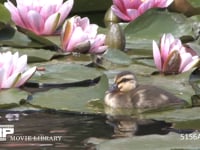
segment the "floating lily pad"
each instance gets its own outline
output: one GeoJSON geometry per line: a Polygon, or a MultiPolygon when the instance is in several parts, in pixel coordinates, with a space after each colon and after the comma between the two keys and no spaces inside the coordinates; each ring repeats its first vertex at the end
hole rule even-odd
{"type": "Polygon", "coordinates": [[[68,83],[77,82],[90,79],[94,79],[102,75],[102,72],[92,68],[86,67],[82,65],[72,64],[64,63],[58,63],[42,65],[38,65],[38,67],[42,67],[45,70],[36,72],[29,82],[40,83],[40,84],[44,83],[53,84],[57,84],[68,83]]]}
{"type": "Polygon", "coordinates": [[[45,70],[36,72],[36,74],[32,77],[30,81],[26,83],[24,87],[25,89],[33,91],[32,100],[30,100],[30,103],[35,106],[42,108],[54,109],[59,110],[70,110],[82,112],[91,111],[87,106],[89,101],[96,99],[103,99],[105,92],[108,88],[108,80],[105,74],[93,68],[89,68],[81,65],[74,64],[60,63],[50,64],[41,66],[45,70]]]}
{"type": "Polygon", "coordinates": [[[40,49],[26,48],[19,48],[7,47],[6,46],[5,51],[10,51],[14,53],[15,52],[19,52],[20,55],[28,55],[28,61],[29,63],[38,62],[48,61],[52,59],[54,56],[59,55],[59,53],[52,51],[44,49],[40,49]]]}
{"type": "MultiPolygon", "coordinates": [[[[28,36],[31,40],[39,44],[43,45],[43,47],[48,47],[52,49],[53,50],[57,51],[59,48],[59,46],[58,46],[53,42],[50,40],[46,38],[44,37],[46,36],[41,36],[34,33],[26,29],[25,29],[18,27],[18,30],[22,32],[28,36]]],[[[59,37],[60,36],[56,37],[59,38],[59,37]]]]}
{"type": "Polygon", "coordinates": [[[131,64],[132,62],[131,58],[124,52],[117,49],[109,49],[105,52],[106,53],[101,56],[100,57],[95,55],[93,58],[94,63],[97,64],[97,65],[107,69],[112,68],[119,66],[127,66],[131,64]]]}
{"type": "Polygon", "coordinates": [[[19,105],[21,100],[26,100],[27,96],[28,96],[27,92],[23,91],[19,89],[14,88],[14,89],[1,90],[0,93],[0,108],[9,108],[14,106],[18,106],[19,105]]]}
{"type": "MultiPolygon", "coordinates": [[[[131,150],[135,149],[142,150],[157,150],[182,149],[197,149],[200,147],[199,138],[198,137],[195,139],[197,140],[192,139],[188,140],[184,139],[186,138],[185,134],[181,136],[180,134],[172,133],[171,133],[167,135],[156,135],[140,136],[129,138],[125,138],[112,140],[108,140],[106,143],[105,141],[98,145],[97,146],[97,150],[131,150]]],[[[193,133],[193,135],[196,134],[197,137],[200,134],[198,132],[196,133],[193,133]]]]}
{"type": "Polygon", "coordinates": [[[184,15],[176,13],[173,13],[165,11],[157,11],[153,9],[148,11],[129,24],[125,29],[126,38],[127,44],[127,48],[132,49],[141,49],[150,50],[150,51],[152,55],[151,49],[152,51],[152,40],[160,41],[159,40],[163,33],[171,33],[176,37],[193,37],[192,30],[192,24],[184,15]]]}
{"type": "Polygon", "coordinates": [[[194,7],[200,7],[200,1],[198,0],[186,0],[194,7]]]}
{"type": "MultiPolygon", "coordinates": [[[[29,102],[33,105],[37,107],[50,109],[61,110],[66,110],[82,112],[88,112],[95,111],[88,108],[88,102],[94,99],[103,99],[103,98],[108,87],[108,81],[106,76],[104,75],[103,74],[100,78],[99,82],[95,85],[86,87],[78,87],[62,89],[52,89],[46,92],[35,93],[33,96],[33,99],[29,102]]],[[[82,73],[80,74],[84,75],[84,73],[82,73]]]]}

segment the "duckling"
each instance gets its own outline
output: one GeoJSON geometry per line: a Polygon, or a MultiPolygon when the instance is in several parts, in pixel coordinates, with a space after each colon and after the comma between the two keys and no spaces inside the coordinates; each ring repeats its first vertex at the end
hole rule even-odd
{"type": "Polygon", "coordinates": [[[114,80],[114,84],[111,87],[106,93],[104,100],[105,104],[113,108],[126,108],[151,109],[158,108],[168,106],[181,105],[181,106],[186,104],[186,101],[183,100],[164,90],[155,86],[149,85],[139,85],[137,82],[135,74],[129,71],[123,71],[116,76],[114,80]]]}

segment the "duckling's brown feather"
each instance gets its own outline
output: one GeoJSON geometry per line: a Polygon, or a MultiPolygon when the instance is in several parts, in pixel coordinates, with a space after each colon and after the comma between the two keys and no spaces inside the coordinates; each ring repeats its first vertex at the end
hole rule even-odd
{"type": "Polygon", "coordinates": [[[115,77],[114,84],[115,90],[112,90],[108,91],[106,95],[104,100],[106,105],[115,108],[157,108],[170,106],[175,105],[182,105],[180,106],[187,104],[185,101],[162,89],[155,86],[149,85],[138,85],[137,82],[135,75],[132,72],[128,71],[124,71],[120,73],[115,77]]]}
{"type": "Polygon", "coordinates": [[[132,102],[134,107],[135,106],[137,108],[155,108],[168,106],[174,104],[174,105],[179,104],[183,104],[187,103],[183,100],[164,90],[155,86],[147,85],[139,85],[138,87],[131,92],[132,102]]]}

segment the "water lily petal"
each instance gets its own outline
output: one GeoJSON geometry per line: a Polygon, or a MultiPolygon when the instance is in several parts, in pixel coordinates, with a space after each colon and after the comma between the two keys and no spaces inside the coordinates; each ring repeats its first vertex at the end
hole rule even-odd
{"type": "Polygon", "coordinates": [[[122,10],[126,10],[126,4],[127,0],[113,0],[113,4],[115,4],[111,7],[115,7],[117,9],[122,10]]]}
{"type": "Polygon", "coordinates": [[[73,31],[73,21],[71,20],[66,20],[63,26],[61,36],[61,42],[63,50],[67,49],[68,44],[73,31]]]}
{"type": "Polygon", "coordinates": [[[95,39],[91,41],[90,40],[91,44],[90,53],[94,53],[98,54],[99,53],[103,53],[107,48],[108,47],[104,45],[105,37],[105,35],[104,34],[100,34],[98,35],[97,35],[95,39]]]}
{"type": "Polygon", "coordinates": [[[12,4],[14,3],[12,3],[8,0],[8,2],[6,2],[5,1],[4,6],[10,11],[12,19],[16,24],[20,26],[25,27],[24,23],[21,18],[18,12],[18,9],[12,4]]]}
{"type": "MultiPolygon", "coordinates": [[[[183,72],[183,70],[188,71],[185,69],[187,65],[191,63],[193,60],[193,58],[191,54],[189,53],[185,53],[181,54],[181,64],[179,70],[181,72],[183,72]]],[[[190,68],[187,67],[189,71],[190,68]]]]}
{"type": "Polygon", "coordinates": [[[87,36],[80,27],[77,27],[74,31],[72,35],[70,40],[66,49],[68,50],[66,51],[72,51],[73,49],[76,45],[77,44],[86,40],[88,40],[87,36]]]}
{"type": "Polygon", "coordinates": [[[195,56],[195,59],[193,56],[193,60],[184,67],[184,68],[180,71],[185,72],[196,66],[200,61],[199,57],[197,56],[195,56]]]}
{"type": "Polygon", "coordinates": [[[92,25],[88,25],[85,29],[84,32],[88,34],[88,38],[95,38],[95,37],[97,34],[98,26],[95,24],[90,24],[92,25]]]}
{"type": "Polygon", "coordinates": [[[132,21],[136,19],[137,17],[141,15],[148,10],[152,8],[154,8],[158,7],[162,8],[166,7],[171,4],[173,0],[139,0],[113,0],[113,4],[111,8],[114,13],[120,18],[125,21],[132,21]]]}
{"type": "MultiPolygon", "coordinates": [[[[29,79],[30,78],[26,77],[28,73],[26,74],[25,72],[25,78],[23,72],[24,74],[27,64],[27,55],[23,55],[20,57],[19,58],[19,53],[17,52],[14,54],[12,54],[9,50],[8,52],[2,53],[0,53],[0,58],[4,58],[5,59],[0,59],[0,89],[3,89],[8,88],[17,87],[29,79]]],[[[31,75],[35,72],[33,71],[28,71],[31,72],[31,75]]],[[[35,69],[33,70],[36,70],[36,66],[35,69]]]]}
{"type": "Polygon", "coordinates": [[[19,82],[16,82],[15,87],[18,87],[22,85],[29,79],[30,79],[35,72],[36,71],[36,67],[33,67],[27,70],[27,71],[22,74],[21,75],[20,80],[17,81],[19,82]]]}
{"type": "Polygon", "coordinates": [[[55,31],[58,26],[59,21],[60,17],[60,14],[58,13],[51,15],[46,21],[44,25],[44,30],[42,31],[43,35],[48,35],[55,32],[55,31]]]}
{"type": "Polygon", "coordinates": [[[162,8],[168,7],[171,3],[172,5],[172,2],[175,0],[156,0],[156,2],[157,2],[159,7],[162,8]]]}
{"type": "Polygon", "coordinates": [[[131,21],[131,18],[125,13],[120,10],[114,5],[113,6],[112,4],[111,9],[115,14],[116,15],[120,18],[124,20],[125,21],[131,21]]]}
{"type": "Polygon", "coordinates": [[[4,77],[5,72],[4,68],[0,68],[0,90],[2,88],[4,79],[5,75],[4,77]]]}
{"type": "Polygon", "coordinates": [[[12,16],[12,20],[16,23],[15,24],[23,28],[30,30],[35,33],[41,35],[49,35],[55,33],[55,31],[61,24],[68,15],[71,10],[73,6],[74,0],[70,0],[66,1],[63,4],[63,0],[50,0],[52,1],[46,0],[16,0],[16,7],[11,1],[7,0],[9,1],[4,3],[5,7],[9,10],[12,16]],[[57,14],[57,16],[53,15],[57,14]],[[58,16],[59,13],[59,18],[58,16]]]}
{"type": "Polygon", "coordinates": [[[58,11],[61,15],[60,17],[59,24],[58,22],[59,26],[66,18],[69,14],[72,9],[72,8],[74,4],[74,0],[68,0],[64,2],[63,5],[62,4],[58,11]]]}
{"type": "MultiPolygon", "coordinates": [[[[20,5],[17,7],[19,15],[20,16],[22,21],[23,21],[24,26],[21,26],[29,29],[31,28],[30,22],[29,24],[28,20],[30,18],[26,15],[28,15],[28,11],[29,11],[27,7],[23,7],[20,5]]],[[[18,24],[19,26],[21,25],[19,24],[18,24]]]]}
{"type": "Polygon", "coordinates": [[[160,51],[156,42],[154,40],[153,42],[153,55],[155,64],[159,71],[160,70],[161,72],[162,68],[162,62],[161,58],[160,51]]]}
{"type": "Polygon", "coordinates": [[[148,0],[144,1],[139,7],[138,10],[140,13],[141,14],[142,14],[148,10],[154,7],[155,5],[155,4],[154,0],[148,0]]]}
{"type": "Polygon", "coordinates": [[[21,57],[17,58],[17,62],[15,63],[16,67],[15,65],[15,71],[18,72],[22,72],[26,69],[27,63],[27,58],[28,60],[27,55],[22,55],[21,57]]]}
{"type": "Polygon", "coordinates": [[[40,13],[41,17],[42,16],[44,20],[48,19],[49,17],[50,16],[55,13],[56,9],[56,5],[49,5],[51,6],[47,5],[45,5],[41,8],[40,13]]]}
{"type": "Polygon", "coordinates": [[[14,86],[18,79],[19,81],[19,78],[18,78],[20,75],[20,73],[15,73],[13,74],[6,79],[6,82],[4,79],[2,86],[2,88],[6,89],[9,88],[14,87],[14,86]]]}
{"type": "Polygon", "coordinates": [[[140,16],[140,12],[136,9],[127,9],[127,13],[130,19],[130,20],[134,20],[135,19],[139,16],[140,16]]]}
{"type": "Polygon", "coordinates": [[[38,34],[42,33],[44,26],[44,21],[40,14],[38,12],[34,11],[33,12],[32,10],[28,12],[28,19],[29,17],[28,22],[29,22],[31,27],[34,32],[38,34]]]}

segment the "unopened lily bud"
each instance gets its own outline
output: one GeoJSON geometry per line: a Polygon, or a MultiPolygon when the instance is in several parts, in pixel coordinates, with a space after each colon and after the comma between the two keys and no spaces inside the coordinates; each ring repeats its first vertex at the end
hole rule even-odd
{"type": "Polygon", "coordinates": [[[118,23],[120,20],[114,13],[111,9],[110,7],[105,14],[104,19],[105,26],[108,27],[112,24],[114,23],[118,23]]]}
{"type": "Polygon", "coordinates": [[[113,24],[109,26],[109,30],[106,36],[105,44],[110,48],[124,50],[125,48],[125,37],[124,32],[119,24],[115,23],[116,24],[113,24]]]}

